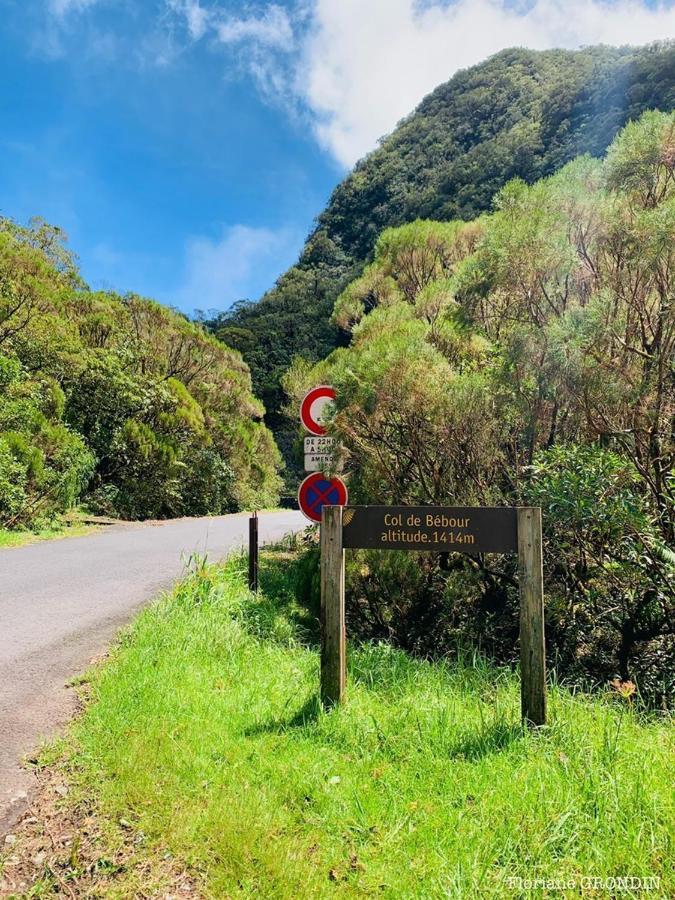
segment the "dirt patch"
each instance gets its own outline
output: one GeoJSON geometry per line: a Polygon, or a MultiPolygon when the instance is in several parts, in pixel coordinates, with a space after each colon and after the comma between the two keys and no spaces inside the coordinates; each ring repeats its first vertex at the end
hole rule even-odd
{"type": "Polygon", "coordinates": [[[205,897],[199,876],[191,872],[168,852],[149,843],[144,833],[131,822],[124,819],[113,821],[104,815],[93,800],[80,789],[73,761],[65,757],[44,767],[34,760],[36,787],[26,800],[26,807],[8,833],[0,833],[0,898],[46,897],[61,896],[71,898],[163,898],[169,900],[205,897]]]}
{"type": "Polygon", "coordinates": [[[90,801],[77,796],[77,790],[70,783],[58,765],[38,772],[38,787],[27,809],[10,833],[0,839],[0,897],[27,897],[60,896],[75,898],[121,897],[154,898],[204,897],[197,877],[190,873],[169,854],[148,847],[145,835],[126,819],[115,822],[105,819],[90,801]]]}

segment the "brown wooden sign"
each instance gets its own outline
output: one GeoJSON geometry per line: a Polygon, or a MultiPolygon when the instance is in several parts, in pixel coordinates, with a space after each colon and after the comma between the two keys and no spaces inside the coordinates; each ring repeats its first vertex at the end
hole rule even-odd
{"type": "Polygon", "coordinates": [[[520,654],[522,719],[526,724],[543,725],[546,720],[546,685],[541,510],[537,508],[408,507],[360,506],[344,507],[324,505],[322,509],[321,544],[321,697],[327,706],[344,702],[346,689],[345,549],[423,550],[428,552],[495,553],[518,552],[520,599],[520,654]]]}
{"type": "Polygon", "coordinates": [[[361,506],[343,508],[343,548],[350,549],[412,550],[442,552],[457,552],[469,554],[486,553],[508,553],[517,551],[517,512],[515,508],[407,506],[361,506]]]}

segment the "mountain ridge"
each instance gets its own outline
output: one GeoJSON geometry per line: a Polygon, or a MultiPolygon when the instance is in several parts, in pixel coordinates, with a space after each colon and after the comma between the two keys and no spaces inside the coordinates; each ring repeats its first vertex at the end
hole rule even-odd
{"type": "Polygon", "coordinates": [[[647,109],[675,109],[675,41],[666,41],[641,47],[592,47],[574,51],[506,49],[473,67],[459,71],[429,94],[334,190],[325,209],[318,216],[299,259],[259,301],[243,301],[206,323],[228,345],[241,351],[251,369],[255,390],[267,409],[267,418],[288,458],[289,437],[284,438],[283,395],[279,380],[296,355],[315,361],[347,339],[329,320],[335,298],[368,260],[380,231],[420,218],[469,220],[491,208],[493,196],[514,176],[532,183],[585,152],[600,157],[621,127],[647,109]]]}

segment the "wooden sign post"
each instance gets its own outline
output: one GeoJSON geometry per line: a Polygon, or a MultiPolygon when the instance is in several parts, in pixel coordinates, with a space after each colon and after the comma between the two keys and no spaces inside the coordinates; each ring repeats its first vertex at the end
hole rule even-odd
{"type": "Polygon", "coordinates": [[[523,720],[536,725],[544,725],[546,720],[546,677],[545,654],[542,543],[541,508],[519,508],[517,524],[518,544],[520,606],[520,630],[521,708],[523,720]]]}
{"type": "Polygon", "coordinates": [[[258,592],[258,575],[259,555],[258,518],[257,511],[254,511],[249,520],[249,544],[248,567],[248,586],[250,591],[254,592],[258,592]]]}
{"type": "Polygon", "coordinates": [[[343,506],[323,506],[320,541],[321,545],[321,699],[326,707],[342,703],[345,698],[346,676],[345,574],[345,556],[343,548],[343,506]]]}
{"type": "Polygon", "coordinates": [[[346,677],[345,574],[345,549],[422,550],[441,552],[484,553],[519,553],[520,613],[521,708],[523,722],[538,726],[546,722],[546,690],[541,515],[540,508],[501,508],[395,507],[373,506],[347,507],[324,505],[322,509],[321,540],[321,700],[327,706],[341,703],[345,700],[346,677]]]}

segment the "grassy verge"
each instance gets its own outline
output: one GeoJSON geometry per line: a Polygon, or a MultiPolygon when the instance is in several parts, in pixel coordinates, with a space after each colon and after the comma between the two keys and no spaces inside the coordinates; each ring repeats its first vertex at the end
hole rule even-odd
{"type": "Polygon", "coordinates": [[[18,547],[46,540],[83,536],[98,530],[97,526],[76,522],[69,522],[65,521],[56,523],[52,526],[35,531],[27,530],[11,530],[0,528],[0,549],[18,547]]]}
{"type": "MultiPolygon", "coordinates": [[[[474,657],[434,664],[413,660],[383,645],[350,649],[349,705],[326,714],[317,703],[318,662],[311,619],[293,598],[294,556],[279,554],[264,557],[262,595],[255,599],[246,592],[240,563],[234,560],[221,569],[199,568],[172,596],[144,612],[93,681],[92,702],[69,738],[68,765],[80,796],[90,796],[109,821],[129,823],[143,838],[143,854],[169,854],[184,861],[210,897],[389,897],[614,896],[615,890],[582,878],[659,877],[655,896],[673,896],[672,734],[668,721],[641,719],[623,700],[575,697],[559,687],[551,691],[551,726],[539,733],[521,733],[517,678],[474,657]],[[548,880],[549,889],[520,887],[517,878],[548,880]],[[576,884],[574,889],[555,890],[563,882],[576,884]]],[[[620,895],[641,896],[637,887],[620,895]]]]}

